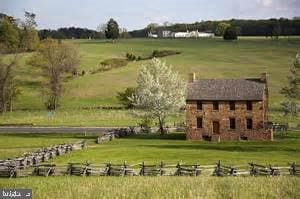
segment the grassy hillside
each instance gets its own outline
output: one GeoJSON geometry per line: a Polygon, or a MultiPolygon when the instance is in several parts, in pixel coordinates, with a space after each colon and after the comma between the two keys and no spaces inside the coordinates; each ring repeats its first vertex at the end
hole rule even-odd
{"type": "Polygon", "coordinates": [[[44,109],[40,83],[42,79],[38,74],[37,69],[27,65],[26,61],[31,54],[24,54],[20,63],[19,75],[18,79],[21,81],[23,93],[19,97],[15,105],[15,109],[20,110],[14,113],[10,113],[0,116],[0,123],[13,123],[32,122],[41,125],[88,125],[123,126],[125,120],[131,120],[126,125],[131,125],[136,123],[136,119],[129,115],[128,111],[124,111],[118,115],[125,115],[124,121],[114,118],[115,112],[97,110],[89,111],[82,117],[73,115],[80,115],[78,108],[113,105],[118,105],[119,103],[116,98],[117,92],[121,91],[130,86],[135,86],[136,78],[139,67],[147,61],[130,62],[127,66],[120,68],[94,74],[88,74],[100,67],[100,62],[112,58],[124,58],[127,52],[132,53],[138,56],[146,56],[151,54],[153,50],[161,50],[166,49],[171,50],[182,51],[180,55],[169,56],[164,58],[168,64],[173,65],[174,69],[179,72],[182,77],[186,79],[188,73],[193,72],[197,73],[198,78],[234,78],[257,77],[263,72],[269,73],[270,105],[273,116],[278,122],[283,119],[278,117],[278,110],[280,102],[283,99],[279,92],[282,87],[287,83],[287,76],[289,68],[292,64],[296,53],[300,51],[300,38],[296,37],[291,39],[282,38],[278,41],[262,38],[250,37],[246,37],[233,42],[226,42],[219,38],[213,39],[181,39],[173,40],[139,39],[119,40],[114,44],[105,40],[73,40],[68,42],[74,42],[79,45],[81,56],[81,62],[79,72],[85,69],[86,75],[82,77],[77,77],[66,82],[60,110],[57,113],[56,121],[52,122],[47,121],[47,114],[44,109]],[[103,119],[99,118],[99,115],[106,115],[103,119]],[[112,114],[113,118],[109,117],[112,114]]]}
{"type": "MultiPolygon", "coordinates": [[[[276,106],[281,98],[279,91],[285,82],[287,82],[286,77],[289,68],[293,62],[294,56],[300,49],[300,39],[294,38],[292,42],[285,39],[274,41],[267,39],[245,38],[235,42],[225,42],[220,39],[178,40],[159,40],[141,39],[119,40],[117,43],[113,44],[104,40],[79,40],[73,41],[80,46],[81,60],[80,70],[88,71],[98,68],[101,61],[111,58],[122,58],[128,52],[143,56],[151,54],[153,50],[160,49],[171,49],[181,51],[183,54],[166,57],[165,60],[170,64],[186,79],[188,72],[196,72],[199,78],[233,78],[254,77],[259,76],[261,72],[268,72],[271,100],[271,105],[276,106]]],[[[125,67],[101,73],[76,78],[66,83],[66,87],[62,105],[66,108],[73,108],[98,105],[109,105],[118,103],[115,97],[117,92],[122,90],[129,86],[134,86],[138,69],[142,62],[131,63],[125,67]]],[[[21,76],[23,81],[23,94],[19,99],[16,108],[23,108],[34,109],[43,107],[41,95],[39,93],[39,88],[38,83],[40,79],[36,74],[37,70],[25,65],[22,66],[22,72],[21,76]]],[[[25,55],[22,62],[23,64],[29,55],[25,55]]]]}

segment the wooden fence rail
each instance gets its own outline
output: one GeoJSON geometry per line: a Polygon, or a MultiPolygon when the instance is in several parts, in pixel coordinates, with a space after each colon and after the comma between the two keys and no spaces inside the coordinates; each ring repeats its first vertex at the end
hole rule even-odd
{"type": "Polygon", "coordinates": [[[180,162],[174,165],[168,165],[162,161],[158,164],[145,164],[145,162],[137,163],[139,164],[130,165],[125,162],[122,164],[105,163],[101,164],[93,164],[88,162],[82,163],[70,163],[67,165],[41,164],[30,167],[16,166],[4,163],[0,163],[0,177],[13,178],[11,177],[34,176],[111,176],[203,176],[207,175],[216,176],[277,176],[281,175],[290,176],[300,176],[300,165],[298,165],[294,162],[282,167],[257,164],[252,162],[247,165],[233,166],[222,164],[220,160],[213,165],[188,164],[184,164],[180,162]]]}

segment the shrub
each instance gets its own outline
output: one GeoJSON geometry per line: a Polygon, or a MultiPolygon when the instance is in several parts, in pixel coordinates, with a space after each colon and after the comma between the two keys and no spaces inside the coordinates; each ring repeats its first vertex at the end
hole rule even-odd
{"type": "Polygon", "coordinates": [[[155,57],[163,57],[173,55],[179,54],[182,52],[171,50],[154,50],[152,53],[152,58],[155,57]]]}
{"type": "Polygon", "coordinates": [[[237,40],[237,31],[235,27],[230,27],[226,29],[224,33],[223,38],[225,40],[237,40]]]}
{"type": "MultiPolygon", "coordinates": [[[[93,70],[89,73],[94,74],[95,74],[99,72],[103,72],[108,71],[114,68],[119,68],[127,65],[128,64],[128,60],[124,59],[116,58],[111,58],[113,59],[108,59],[101,62],[100,61],[101,67],[97,68],[98,69],[93,70]]],[[[81,74],[83,75],[86,73],[82,74],[84,73],[81,74]]]]}
{"type": "Polygon", "coordinates": [[[122,104],[127,108],[133,108],[133,104],[132,101],[129,100],[129,96],[130,98],[135,92],[135,88],[129,87],[130,88],[125,88],[127,89],[123,92],[118,92],[117,94],[117,98],[121,103],[122,104]]]}
{"type": "Polygon", "coordinates": [[[135,61],[136,60],[136,56],[134,54],[130,53],[126,53],[126,56],[127,60],[131,61],[135,61]]]}
{"type": "Polygon", "coordinates": [[[128,62],[126,59],[115,58],[111,58],[113,59],[108,59],[101,62],[100,64],[103,66],[107,66],[111,68],[117,68],[125,66],[129,63],[128,62]]]}
{"type": "Polygon", "coordinates": [[[151,128],[153,125],[153,118],[149,117],[150,116],[147,116],[143,117],[143,118],[139,124],[139,125],[141,129],[141,133],[151,133],[151,128]]]}

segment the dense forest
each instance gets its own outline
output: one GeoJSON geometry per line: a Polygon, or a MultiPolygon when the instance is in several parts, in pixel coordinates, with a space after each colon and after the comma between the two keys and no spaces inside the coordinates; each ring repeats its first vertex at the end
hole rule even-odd
{"type": "Polygon", "coordinates": [[[105,34],[102,32],[100,32],[93,30],[85,28],[71,27],[67,28],[59,28],[58,30],[54,30],[46,29],[39,30],[39,35],[40,39],[44,39],[49,37],[57,39],[73,39],[71,38],[78,39],[87,39],[91,38],[96,39],[103,39],[105,38],[105,34]]]}

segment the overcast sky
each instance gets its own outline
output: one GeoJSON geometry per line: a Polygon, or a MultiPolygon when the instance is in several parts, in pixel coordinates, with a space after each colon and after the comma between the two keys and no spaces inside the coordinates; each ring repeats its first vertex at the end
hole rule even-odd
{"type": "Polygon", "coordinates": [[[62,27],[68,27],[73,26],[94,29],[100,24],[106,22],[111,17],[117,20],[120,25],[130,30],[142,28],[151,22],[160,23],[167,21],[174,23],[179,22],[184,22],[191,23],[196,21],[207,20],[229,19],[233,18],[254,19],[276,18],[283,17],[290,18],[300,15],[300,0],[180,0],[88,0],[0,0],[0,12],[19,18],[23,18],[24,10],[34,12],[37,16],[38,29],[46,28],[55,29],[62,27]]]}

